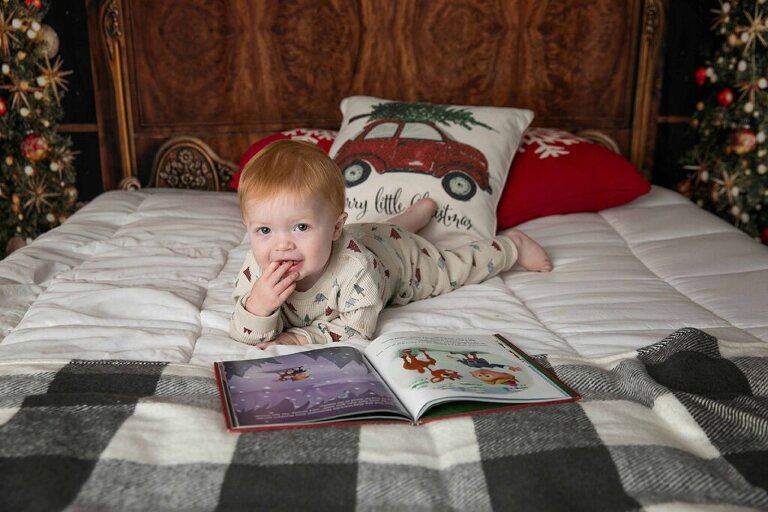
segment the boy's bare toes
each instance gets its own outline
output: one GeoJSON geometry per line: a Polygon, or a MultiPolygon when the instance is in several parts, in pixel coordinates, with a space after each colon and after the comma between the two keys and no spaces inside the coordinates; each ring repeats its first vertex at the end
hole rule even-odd
{"type": "Polygon", "coordinates": [[[526,269],[530,271],[549,272],[554,268],[552,262],[545,250],[536,242],[524,233],[516,229],[508,229],[499,234],[506,236],[512,240],[518,250],[518,263],[526,269]]]}

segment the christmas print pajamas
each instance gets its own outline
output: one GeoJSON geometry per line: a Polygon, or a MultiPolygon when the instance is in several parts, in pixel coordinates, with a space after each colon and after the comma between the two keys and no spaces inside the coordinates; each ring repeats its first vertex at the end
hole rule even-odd
{"type": "Polygon", "coordinates": [[[258,317],[244,308],[253,283],[262,273],[249,250],[238,276],[233,293],[234,310],[230,326],[230,336],[249,345],[273,339],[284,330],[306,336],[311,344],[345,340],[354,337],[369,339],[373,336],[380,311],[389,303],[401,305],[446,293],[464,285],[479,283],[511,268],[517,260],[517,249],[509,238],[502,236],[487,240],[479,240],[454,249],[440,249],[425,239],[391,224],[363,223],[347,225],[341,238],[334,242],[331,257],[322,277],[308,291],[294,291],[285,303],[269,317],[258,317]]]}

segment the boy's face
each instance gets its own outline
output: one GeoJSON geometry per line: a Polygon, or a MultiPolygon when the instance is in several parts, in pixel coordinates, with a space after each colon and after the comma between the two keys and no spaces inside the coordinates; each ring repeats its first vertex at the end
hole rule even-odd
{"type": "Polygon", "coordinates": [[[332,249],[332,242],[340,238],[347,213],[337,215],[322,197],[314,195],[301,202],[293,194],[284,192],[270,199],[258,200],[250,200],[246,202],[244,221],[249,234],[251,250],[256,261],[263,271],[273,261],[289,261],[293,262],[286,274],[298,271],[297,290],[307,290],[318,280],[327,265],[332,249]]]}

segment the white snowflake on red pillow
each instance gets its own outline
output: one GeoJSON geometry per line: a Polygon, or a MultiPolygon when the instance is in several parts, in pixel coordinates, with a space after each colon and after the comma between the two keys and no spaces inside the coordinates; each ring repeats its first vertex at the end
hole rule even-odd
{"type": "Polygon", "coordinates": [[[522,141],[518,152],[523,154],[526,150],[526,146],[538,145],[534,152],[541,159],[545,159],[550,157],[555,158],[570,154],[567,147],[572,145],[590,141],[576,136],[568,132],[558,130],[543,128],[532,128],[527,130],[523,135],[522,141]]]}

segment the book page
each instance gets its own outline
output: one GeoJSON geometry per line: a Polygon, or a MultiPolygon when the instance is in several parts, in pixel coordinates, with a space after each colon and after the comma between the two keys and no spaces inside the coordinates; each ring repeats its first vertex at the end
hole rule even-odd
{"type": "Polygon", "coordinates": [[[572,398],[571,394],[559,386],[554,379],[529,362],[524,355],[491,335],[452,335],[425,333],[392,333],[377,338],[365,349],[366,356],[413,416],[418,419],[429,406],[452,400],[471,400],[514,404],[546,402],[572,398]]]}
{"type": "Polygon", "coordinates": [[[237,428],[317,422],[375,412],[404,415],[404,411],[390,391],[358,350],[352,347],[329,347],[262,359],[226,361],[219,364],[231,405],[233,427],[237,428]]]}

